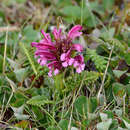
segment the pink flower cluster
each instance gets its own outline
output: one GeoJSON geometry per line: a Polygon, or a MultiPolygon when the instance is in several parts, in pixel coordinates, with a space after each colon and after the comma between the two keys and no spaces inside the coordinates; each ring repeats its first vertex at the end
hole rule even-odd
{"type": "Polygon", "coordinates": [[[47,74],[51,77],[53,74],[56,75],[67,67],[73,65],[74,68],[76,68],[76,72],[79,73],[83,71],[85,66],[84,62],[84,58],[83,57],[80,53],[83,51],[83,47],[79,44],[75,44],[71,42],[75,39],[75,38],[80,36],[83,33],[79,31],[83,30],[82,29],[82,26],[78,25],[76,25],[71,29],[67,35],[62,34],[62,33],[61,29],[57,30],[56,27],[53,31],[54,39],[54,41],[52,41],[50,35],[42,30],[41,33],[42,33],[44,37],[41,41],[37,43],[38,42],[32,42],[32,47],[36,47],[37,48],[35,52],[35,57],[38,58],[38,63],[43,66],[46,65],[49,69],[49,73],[47,74]]]}

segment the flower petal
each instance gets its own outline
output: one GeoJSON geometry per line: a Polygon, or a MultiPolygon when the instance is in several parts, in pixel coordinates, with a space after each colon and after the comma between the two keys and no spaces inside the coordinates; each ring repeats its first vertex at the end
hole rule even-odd
{"type": "Polygon", "coordinates": [[[77,73],[81,73],[82,71],[80,67],[79,66],[76,70],[77,73]]]}
{"type": "Polygon", "coordinates": [[[85,67],[85,64],[82,64],[81,67],[82,72],[83,71],[85,67]]]}
{"type": "Polygon", "coordinates": [[[45,57],[45,58],[51,60],[49,59],[53,60],[56,59],[56,58],[53,53],[47,51],[41,50],[37,50],[35,53],[35,55],[45,57]]]}
{"type": "Polygon", "coordinates": [[[66,55],[66,53],[62,53],[60,57],[61,62],[62,61],[65,61],[66,55]]]}
{"type": "Polygon", "coordinates": [[[82,52],[83,50],[83,46],[79,44],[73,44],[72,46],[72,50],[77,50],[75,51],[82,52]]]}
{"type": "Polygon", "coordinates": [[[54,28],[53,33],[55,40],[56,40],[60,39],[61,35],[61,29],[57,30],[58,29],[54,28]]]}
{"type": "Polygon", "coordinates": [[[77,25],[75,26],[69,31],[68,36],[69,38],[73,40],[77,37],[79,37],[82,33],[83,32],[78,32],[82,30],[82,26],[81,25],[77,25]]]}
{"type": "Polygon", "coordinates": [[[79,64],[77,61],[74,61],[74,67],[76,68],[79,64]]]}
{"type": "Polygon", "coordinates": [[[51,70],[48,72],[48,76],[51,77],[52,77],[52,70],[51,70]]]}
{"type": "Polygon", "coordinates": [[[66,61],[62,63],[62,65],[63,67],[67,67],[68,65],[68,63],[66,61]]]}
{"type": "Polygon", "coordinates": [[[31,45],[33,47],[37,47],[38,43],[36,42],[32,42],[31,45]]]}
{"type": "Polygon", "coordinates": [[[51,43],[51,39],[50,35],[44,32],[44,30],[41,30],[42,35],[43,33],[44,39],[42,41],[49,43],[51,43]]]}
{"type": "Polygon", "coordinates": [[[70,66],[74,63],[74,59],[72,58],[70,58],[68,62],[68,63],[70,66]]]}
{"type": "Polygon", "coordinates": [[[44,50],[48,49],[55,50],[57,49],[54,47],[55,46],[47,43],[38,43],[36,44],[32,43],[33,47],[35,47],[39,49],[44,49],[42,50],[46,49],[44,50]]]}
{"type": "Polygon", "coordinates": [[[54,70],[54,75],[57,75],[59,72],[59,70],[57,69],[54,70]]]}

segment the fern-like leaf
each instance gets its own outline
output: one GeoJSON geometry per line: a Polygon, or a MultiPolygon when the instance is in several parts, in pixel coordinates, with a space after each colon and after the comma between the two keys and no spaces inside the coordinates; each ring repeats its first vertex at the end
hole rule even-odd
{"type": "Polygon", "coordinates": [[[106,67],[107,62],[104,57],[101,56],[96,53],[96,50],[93,50],[87,49],[85,59],[88,60],[86,59],[91,59],[95,64],[96,67],[99,71],[103,71],[106,67]]]}

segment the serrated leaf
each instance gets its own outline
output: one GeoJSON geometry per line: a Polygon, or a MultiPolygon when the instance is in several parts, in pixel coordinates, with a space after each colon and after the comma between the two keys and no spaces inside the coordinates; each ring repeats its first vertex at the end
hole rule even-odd
{"type": "Polygon", "coordinates": [[[28,104],[36,106],[40,106],[39,107],[45,104],[52,104],[53,102],[54,101],[49,101],[44,95],[40,96],[42,95],[37,95],[39,96],[35,96],[31,98],[31,99],[27,101],[27,105],[28,104]]]}
{"type": "Polygon", "coordinates": [[[85,81],[92,82],[96,81],[99,77],[99,73],[94,71],[89,71],[91,72],[87,71],[86,74],[87,75],[85,79],[85,81]]]}
{"type": "Polygon", "coordinates": [[[87,49],[86,52],[85,60],[91,59],[94,63],[97,69],[100,71],[104,70],[106,67],[107,62],[104,58],[104,57],[101,56],[96,53],[96,50],[87,49]]]}

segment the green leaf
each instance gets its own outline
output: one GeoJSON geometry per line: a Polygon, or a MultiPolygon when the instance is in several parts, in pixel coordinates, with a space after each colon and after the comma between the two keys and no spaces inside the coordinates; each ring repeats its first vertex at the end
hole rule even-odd
{"type": "Polygon", "coordinates": [[[11,107],[15,113],[23,114],[24,106],[24,105],[21,106],[17,108],[15,107],[11,107]]]}
{"type": "Polygon", "coordinates": [[[34,30],[32,25],[30,25],[26,26],[23,30],[23,34],[25,39],[29,42],[29,46],[30,46],[30,42],[35,41],[38,39],[38,35],[37,31],[34,30]]]}
{"type": "Polygon", "coordinates": [[[92,71],[87,71],[85,72],[87,76],[86,75],[85,82],[91,83],[94,82],[99,78],[100,74],[98,72],[92,71]]]}
{"type": "Polygon", "coordinates": [[[95,64],[97,69],[100,71],[104,70],[106,67],[107,62],[103,56],[101,56],[96,53],[96,50],[87,49],[86,51],[85,60],[91,59],[95,64]]]}
{"type": "Polygon", "coordinates": [[[28,72],[28,68],[20,68],[22,69],[18,69],[13,72],[16,74],[16,77],[19,82],[23,82],[26,77],[28,73],[26,72],[28,72]]]}
{"type": "Polygon", "coordinates": [[[111,86],[113,86],[113,94],[114,98],[117,102],[118,105],[122,105],[123,103],[123,99],[126,94],[126,88],[123,84],[117,83],[115,83],[111,86]]]}
{"type": "Polygon", "coordinates": [[[130,128],[130,120],[125,117],[122,118],[122,119],[125,125],[129,130],[130,128]]]}
{"type": "Polygon", "coordinates": [[[114,73],[116,77],[120,78],[126,71],[114,70],[113,69],[113,73],[114,73]]]}
{"type": "Polygon", "coordinates": [[[125,59],[128,65],[130,65],[130,53],[126,53],[125,55],[125,59]]]}
{"type": "Polygon", "coordinates": [[[115,0],[103,0],[103,6],[105,10],[110,10],[110,12],[112,8],[114,4],[114,2],[115,0]]]}
{"type": "Polygon", "coordinates": [[[16,0],[16,2],[21,3],[25,3],[27,1],[25,0],[16,0]]]}
{"type": "MultiPolygon", "coordinates": [[[[15,130],[22,130],[19,128],[22,128],[28,130],[29,124],[30,122],[27,120],[23,120],[15,124],[15,127],[19,127],[15,130]]],[[[13,128],[12,130],[14,130],[13,128]]]]}
{"type": "Polygon", "coordinates": [[[63,73],[59,74],[55,76],[54,77],[54,83],[57,90],[62,90],[63,88],[63,74],[61,74],[63,73]]]}
{"type": "Polygon", "coordinates": [[[62,127],[62,130],[67,130],[68,129],[69,121],[64,119],[62,120],[60,120],[59,125],[61,129],[62,127]]]}
{"type": "Polygon", "coordinates": [[[98,105],[97,100],[97,98],[95,97],[91,97],[88,99],[89,111],[89,112],[93,113],[96,109],[98,105]]]}
{"type": "Polygon", "coordinates": [[[23,114],[24,109],[24,105],[22,105],[22,106],[17,108],[15,107],[11,107],[14,112],[15,117],[19,120],[24,120],[29,119],[30,116],[28,115],[23,114]]]}
{"type": "Polygon", "coordinates": [[[53,126],[50,126],[46,129],[49,130],[59,130],[59,129],[53,126]]]}
{"type": "Polygon", "coordinates": [[[67,6],[65,7],[60,11],[66,16],[66,17],[71,19],[72,20],[76,20],[80,18],[80,13],[81,15],[80,11],[81,11],[79,6],[67,6]]]}
{"type": "Polygon", "coordinates": [[[3,58],[0,54],[0,74],[2,72],[3,64],[3,58]]]}
{"type": "Polygon", "coordinates": [[[103,122],[97,124],[97,130],[109,130],[109,128],[112,122],[112,119],[108,119],[107,121],[103,122]]]}
{"type": "Polygon", "coordinates": [[[88,109],[88,101],[86,97],[84,96],[79,96],[76,100],[74,104],[75,109],[82,115],[87,115],[88,109]]]}
{"type": "Polygon", "coordinates": [[[101,37],[104,39],[108,39],[109,37],[109,39],[113,38],[113,37],[115,33],[115,28],[110,28],[110,29],[106,31],[107,30],[102,30],[104,31],[100,34],[100,38],[101,37]]]}
{"type": "Polygon", "coordinates": [[[80,7],[78,6],[67,6],[62,9],[62,13],[67,16],[72,16],[78,18],[80,15],[80,7]]]}
{"type": "Polygon", "coordinates": [[[100,113],[100,116],[102,121],[106,121],[108,118],[107,114],[103,113],[100,113]]]}
{"type": "Polygon", "coordinates": [[[113,86],[113,90],[114,96],[116,96],[123,97],[126,91],[125,88],[126,90],[125,86],[119,83],[114,83],[113,86]]]}
{"type": "Polygon", "coordinates": [[[52,104],[53,102],[54,101],[50,101],[43,95],[37,95],[39,96],[35,96],[28,100],[27,103],[28,104],[36,106],[40,106],[39,107],[45,104],[52,104]]]}
{"type": "Polygon", "coordinates": [[[129,97],[130,95],[130,84],[129,84],[127,85],[126,86],[126,91],[129,97]]]}
{"type": "Polygon", "coordinates": [[[93,15],[91,15],[88,17],[87,18],[85,22],[83,22],[87,25],[86,26],[90,27],[94,27],[99,23],[95,15],[91,14],[93,15]]]}
{"type": "Polygon", "coordinates": [[[35,64],[32,58],[30,53],[29,52],[29,51],[24,44],[25,43],[20,43],[20,45],[24,51],[24,52],[26,55],[33,70],[35,74],[36,76],[37,74],[37,72],[35,64]]]}
{"type": "Polygon", "coordinates": [[[119,127],[118,128],[117,130],[129,130],[124,128],[119,127]]]}
{"type": "Polygon", "coordinates": [[[16,113],[14,113],[15,117],[19,120],[25,120],[29,119],[30,116],[28,115],[16,113]]]}
{"type": "Polygon", "coordinates": [[[18,70],[16,69],[20,68],[20,64],[19,64],[11,59],[9,58],[7,58],[7,60],[12,68],[15,70],[18,70]]]}
{"type": "Polygon", "coordinates": [[[32,106],[32,111],[33,111],[35,115],[37,120],[40,120],[44,118],[44,114],[41,114],[41,112],[40,108],[36,106],[32,106]]]}

